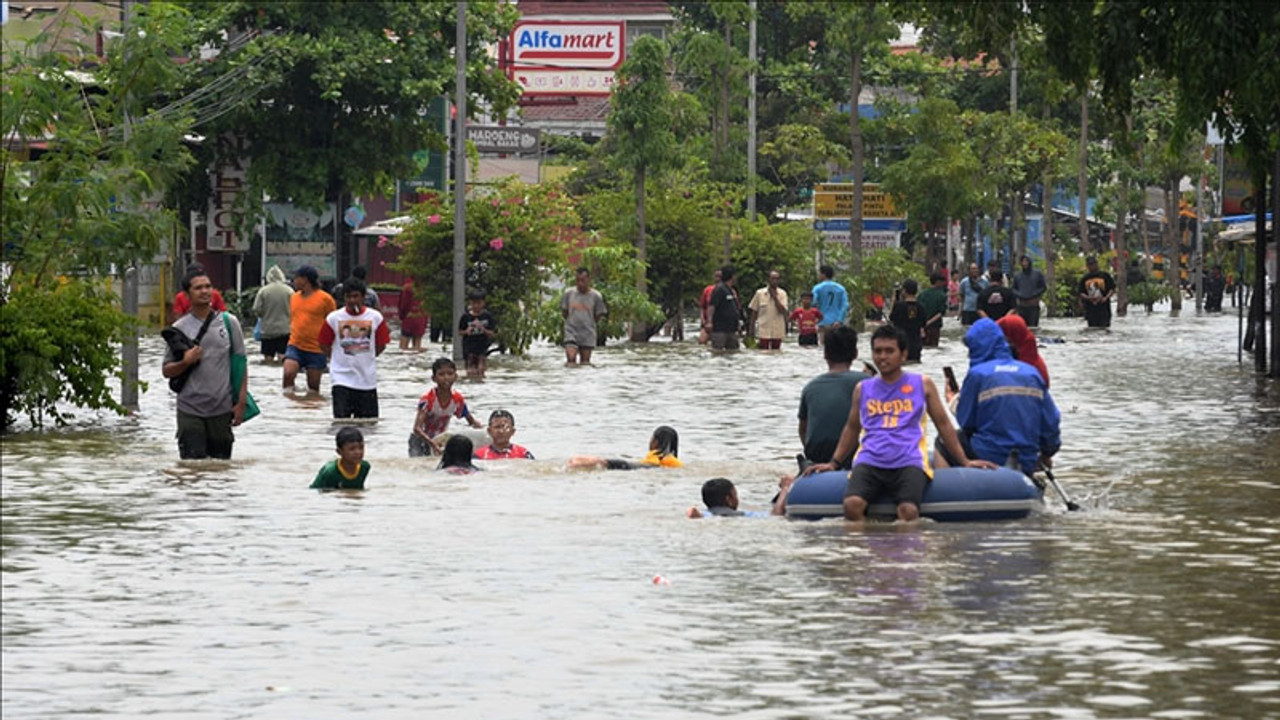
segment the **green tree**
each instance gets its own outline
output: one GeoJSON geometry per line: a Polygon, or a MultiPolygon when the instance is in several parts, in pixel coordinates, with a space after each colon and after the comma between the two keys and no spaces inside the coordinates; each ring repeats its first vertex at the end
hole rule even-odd
{"type": "MultiPolygon", "coordinates": [[[[423,111],[430,99],[453,92],[456,2],[437,0],[346,2],[279,2],[264,0],[188,3],[210,60],[200,63],[196,82],[213,87],[212,78],[230,78],[232,83],[208,94],[215,99],[199,110],[209,120],[204,133],[216,137],[228,134],[249,139],[248,202],[255,203],[263,193],[313,206],[338,199],[341,194],[389,192],[394,180],[418,173],[413,153],[430,147],[443,148],[445,142],[423,111]]],[[[485,50],[508,33],[519,15],[513,5],[493,0],[474,0],[467,4],[467,87],[472,99],[469,113],[483,103],[500,116],[520,94],[485,50]]],[[[208,194],[203,179],[197,176],[189,188],[198,205],[208,194]]],[[[210,142],[202,152],[202,172],[212,160],[210,142]]]]}
{"type": "MultiPolygon", "coordinates": [[[[498,320],[497,342],[515,354],[522,354],[541,331],[538,319],[528,310],[539,306],[549,280],[563,271],[566,245],[579,236],[579,218],[572,202],[557,185],[527,185],[510,179],[492,188],[492,192],[467,202],[467,282],[470,289],[485,292],[488,308],[498,320]]],[[[393,242],[403,249],[397,268],[414,278],[415,292],[433,318],[452,318],[452,251],[454,230],[452,200],[435,194],[411,209],[412,222],[393,242]]]]}
{"type": "Polygon", "coordinates": [[[849,155],[845,147],[826,138],[819,128],[811,125],[788,123],[777,127],[769,133],[769,138],[759,147],[759,155],[762,162],[760,172],[781,188],[781,204],[785,206],[793,205],[799,202],[801,188],[811,188],[815,183],[827,180],[830,176],[829,165],[847,163],[849,155]]]}
{"type": "Polygon", "coordinates": [[[157,204],[172,181],[190,167],[193,159],[181,139],[191,123],[181,112],[160,116],[156,112],[184,69],[171,58],[187,53],[189,19],[184,11],[162,2],[139,6],[127,32],[107,46],[107,55],[93,74],[78,69],[75,58],[58,46],[70,20],[4,56],[0,132],[7,141],[1,151],[5,273],[0,274],[0,363],[5,373],[0,385],[0,409],[6,429],[22,414],[38,427],[47,416],[60,423],[65,419],[68,405],[125,412],[112,397],[109,379],[120,374],[113,346],[135,322],[119,310],[107,280],[111,273],[152,257],[176,226],[174,214],[157,204]],[[48,143],[44,151],[27,150],[37,143],[48,143]]]}
{"type": "MultiPolygon", "coordinates": [[[[629,171],[633,179],[636,219],[636,257],[642,265],[647,265],[647,245],[645,211],[645,188],[648,175],[658,173],[674,164],[677,160],[671,103],[673,95],[666,73],[666,45],[652,36],[643,36],[630,48],[627,59],[618,71],[618,80],[611,98],[611,110],[607,121],[612,159],[617,167],[629,171]]],[[[637,290],[643,295],[647,295],[647,278],[644,272],[637,279],[637,290]]],[[[642,340],[649,337],[646,327],[635,327],[632,334],[633,339],[642,340]]]]}

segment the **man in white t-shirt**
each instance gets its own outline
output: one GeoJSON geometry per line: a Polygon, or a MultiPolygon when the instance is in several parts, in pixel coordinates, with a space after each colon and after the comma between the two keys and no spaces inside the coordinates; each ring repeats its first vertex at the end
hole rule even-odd
{"type": "Polygon", "coordinates": [[[786,333],[786,325],[788,314],[788,297],[786,291],[779,287],[780,275],[778,271],[774,270],[769,273],[767,286],[757,290],[747,308],[752,320],[747,327],[756,329],[759,350],[780,349],[782,339],[786,333]]]}
{"type": "Polygon", "coordinates": [[[344,306],[328,314],[320,333],[319,342],[323,354],[329,356],[334,418],[378,418],[376,357],[382,353],[390,341],[389,329],[381,313],[365,306],[366,286],[361,278],[351,277],[344,284],[344,306]]]}

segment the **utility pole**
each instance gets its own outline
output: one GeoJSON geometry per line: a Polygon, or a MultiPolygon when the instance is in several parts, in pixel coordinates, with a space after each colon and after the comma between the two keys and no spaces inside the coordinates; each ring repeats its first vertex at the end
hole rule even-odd
{"type": "MultiPolygon", "coordinates": [[[[139,354],[138,345],[138,307],[139,303],[138,270],[136,261],[131,263],[123,274],[122,301],[123,312],[128,316],[130,325],[125,333],[121,348],[121,355],[123,375],[121,390],[121,405],[131,413],[138,409],[139,354]]],[[[127,46],[128,39],[131,0],[122,0],[121,7],[122,33],[122,49],[127,46]]],[[[123,117],[123,141],[127,146],[131,137],[131,120],[128,109],[129,97],[126,93],[123,117]]],[[[165,299],[161,298],[162,308],[165,299]]]]}
{"type": "MultiPolygon", "coordinates": [[[[454,151],[455,178],[454,193],[455,210],[453,260],[453,299],[452,327],[456,327],[464,309],[466,280],[466,220],[465,216],[466,168],[466,52],[466,0],[459,0],[457,4],[456,37],[456,77],[454,151]]],[[[455,361],[463,361],[461,333],[453,332],[453,356],[455,361]]]]}
{"type": "Polygon", "coordinates": [[[750,65],[748,107],[748,159],[747,177],[748,187],[747,206],[749,218],[753,223],[756,219],[756,192],[757,114],[757,0],[749,0],[749,59],[750,65]]]}

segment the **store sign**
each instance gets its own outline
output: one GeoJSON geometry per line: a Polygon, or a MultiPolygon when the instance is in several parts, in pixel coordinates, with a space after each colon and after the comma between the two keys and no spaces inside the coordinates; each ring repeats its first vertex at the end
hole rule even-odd
{"type": "Polygon", "coordinates": [[[209,251],[220,252],[248,252],[250,245],[249,237],[243,233],[244,226],[243,214],[237,206],[246,187],[248,164],[248,141],[228,134],[217,138],[214,167],[211,173],[211,193],[208,206],[206,246],[209,251]]]}
{"type": "MultiPolygon", "coordinates": [[[[423,149],[412,153],[411,157],[418,170],[417,174],[402,180],[401,185],[403,189],[416,192],[444,192],[448,189],[447,166],[447,153],[443,150],[423,149]]],[[[441,96],[432,99],[428,105],[426,116],[433,130],[443,137],[448,131],[449,108],[447,100],[441,96]]]]}
{"type": "MultiPolygon", "coordinates": [[[[816,185],[814,192],[814,209],[815,217],[824,218],[850,217],[853,206],[853,183],[828,183],[816,185]]],[[[879,185],[872,183],[864,183],[863,188],[862,217],[867,218],[891,218],[902,217],[901,213],[896,209],[889,195],[879,190],[879,185]]]]}
{"type": "Polygon", "coordinates": [[[620,65],[624,57],[625,26],[623,22],[527,21],[520,21],[512,32],[510,44],[514,66],[615,69],[620,65]]]}
{"type": "Polygon", "coordinates": [[[536,153],[540,150],[541,131],[535,128],[496,126],[468,126],[466,129],[468,141],[473,144],[478,152],[487,153],[496,153],[519,154],[536,153]]]}
{"type": "Polygon", "coordinates": [[[331,203],[318,211],[285,203],[266,203],[264,207],[266,230],[266,243],[267,265],[277,264],[289,274],[302,265],[314,266],[323,277],[335,276],[335,262],[337,207],[331,203]]]}

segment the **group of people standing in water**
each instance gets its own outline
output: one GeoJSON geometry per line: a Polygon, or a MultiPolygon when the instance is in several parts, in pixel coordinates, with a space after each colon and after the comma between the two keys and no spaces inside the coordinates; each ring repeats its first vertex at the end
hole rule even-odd
{"type": "MultiPolygon", "coordinates": [[[[922,312],[878,328],[871,336],[872,367],[864,364],[869,373],[851,370],[857,354],[857,333],[839,321],[819,327],[829,372],[808,383],[800,398],[799,428],[809,472],[849,468],[844,508],[847,519],[861,520],[875,496],[892,496],[900,521],[914,520],[934,467],[954,466],[984,468],[1011,465],[1029,474],[1049,465],[1059,446],[1060,415],[1049,393],[1049,376],[1034,337],[1015,304],[996,312],[990,298],[965,334],[971,363],[963,387],[949,387],[944,396],[929,377],[904,369],[918,358],[926,317],[922,312]],[[925,416],[936,426],[938,441],[932,451],[925,443],[925,416]],[[944,398],[952,403],[957,425],[951,425],[944,398]]],[[[198,267],[183,280],[190,309],[174,325],[190,346],[180,352],[172,344],[163,366],[165,378],[187,378],[178,387],[178,442],[182,457],[230,457],[233,427],[244,420],[247,375],[237,379],[227,370],[232,358],[245,356],[243,332],[234,316],[214,310],[212,284],[198,267]],[[216,318],[223,318],[210,337],[207,333],[216,318]]],[[[320,358],[309,358],[291,337],[285,352],[285,377],[306,368],[311,389],[313,366],[338,355],[362,355],[363,366],[332,358],[335,418],[340,406],[357,410],[355,417],[377,417],[376,388],[349,387],[348,374],[358,382],[377,383],[370,366],[390,340],[384,319],[365,304],[366,288],[357,277],[346,282],[343,309],[336,308],[330,298],[318,327],[320,358]],[[346,353],[348,344],[369,352],[346,353]]],[[[439,455],[441,470],[463,473],[476,472],[473,460],[532,459],[532,452],[510,441],[515,431],[514,417],[504,409],[492,412],[487,428],[491,441],[477,450],[466,435],[446,433],[451,419],[458,418],[476,429],[483,427],[454,386],[458,371],[451,359],[439,358],[432,366],[433,386],[420,398],[408,444],[409,456],[439,455]]],[[[320,489],[362,489],[369,472],[360,430],[343,427],[334,438],[338,457],[320,470],[311,486],[320,489]]],[[[664,425],[653,432],[648,454],[639,462],[591,456],[573,456],[567,465],[573,469],[627,469],[680,466],[677,431],[664,425]]],[[[706,515],[739,515],[736,490],[727,479],[717,478],[703,487],[706,515]]],[[[289,297],[295,318],[307,300],[310,276],[300,268],[301,288],[289,297]]],[[[770,287],[757,294],[763,306],[774,303],[780,315],[787,309],[771,279],[770,287]]],[[[771,512],[783,513],[792,478],[784,477],[771,512]]],[[[908,287],[902,302],[914,303],[914,288],[908,287]]],[[[722,274],[732,280],[731,267],[722,274]]]]}

